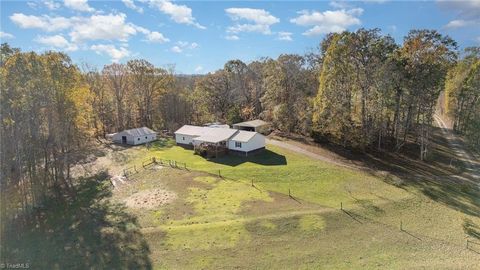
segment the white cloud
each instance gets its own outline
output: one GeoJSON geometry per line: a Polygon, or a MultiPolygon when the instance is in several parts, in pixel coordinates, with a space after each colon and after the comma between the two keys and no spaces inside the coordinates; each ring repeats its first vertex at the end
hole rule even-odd
{"type": "Polygon", "coordinates": [[[192,9],[187,6],[183,5],[179,5],[175,4],[168,0],[147,0],[151,6],[156,8],[162,12],[170,16],[171,19],[177,23],[182,24],[192,25],[200,29],[206,29],[206,27],[199,24],[193,16],[192,13],[192,9]]]}
{"type": "Polygon", "coordinates": [[[122,0],[122,1],[125,5],[127,7],[136,11],[140,13],[143,13],[143,8],[141,7],[136,6],[133,0],[122,0]]]}
{"type": "Polygon", "coordinates": [[[40,36],[35,39],[35,41],[41,44],[52,47],[52,48],[59,49],[67,51],[75,51],[79,48],[78,47],[77,45],[71,43],[62,36],[60,35],[55,35],[51,36],[40,36]]]}
{"type": "Polygon", "coordinates": [[[1,31],[0,32],[0,38],[3,39],[11,39],[15,37],[12,35],[12,34],[1,31]]]}
{"type": "Polygon", "coordinates": [[[195,72],[197,73],[201,73],[199,72],[203,71],[204,68],[202,66],[198,66],[195,68],[195,72]]]}
{"type": "Polygon", "coordinates": [[[225,38],[225,39],[230,40],[239,40],[239,37],[236,35],[227,35],[225,38]]]}
{"type": "Polygon", "coordinates": [[[373,3],[382,4],[388,2],[388,0],[363,0],[363,2],[369,3],[373,3]]]}
{"type": "Polygon", "coordinates": [[[49,10],[54,10],[59,9],[61,5],[59,4],[61,3],[56,2],[53,0],[44,0],[43,3],[49,10]]]}
{"type": "Polygon", "coordinates": [[[165,43],[169,41],[169,39],[163,36],[163,34],[159,32],[154,31],[152,32],[151,32],[146,35],[146,39],[148,42],[157,43],[165,43]]]}
{"type": "Polygon", "coordinates": [[[228,28],[227,32],[231,33],[248,32],[256,32],[264,34],[271,34],[270,26],[279,22],[281,20],[272,15],[267,11],[263,9],[241,8],[229,8],[225,10],[232,20],[237,22],[237,24],[228,28]],[[243,20],[249,22],[242,24],[238,22],[243,20]]]}
{"type": "Polygon", "coordinates": [[[456,14],[456,19],[449,22],[444,27],[452,29],[472,26],[476,27],[480,26],[480,0],[460,1],[455,1],[437,0],[438,4],[452,14],[456,14]]]}
{"type": "Polygon", "coordinates": [[[349,27],[355,25],[359,25],[362,23],[358,17],[363,13],[363,9],[359,8],[355,8],[348,10],[340,10],[332,11],[328,10],[323,12],[303,10],[298,13],[301,15],[296,18],[290,20],[290,22],[298,25],[305,26],[310,26],[312,27],[302,34],[307,36],[324,34],[332,32],[341,32],[345,30],[349,27]]]}
{"type": "Polygon", "coordinates": [[[37,8],[37,3],[33,2],[27,2],[27,4],[30,8],[35,9],[37,8]]]}
{"type": "Polygon", "coordinates": [[[351,6],[347,1],[343,1],[341,0],[339,1],[333,1],[329,2],[329,5],[334,8],[339,9],[343,9],[350,8],[351,6]]]}
{"type": "Polygon", "coordinates": [[[182,53],[185,49],[191,50],[195,49],[200,46],[195,42],[190,43],[185,41],[178,41],[175,46],[173,46],[170,50],[173,52],[178,53],[182,53]]]}
{"type": "Polygon", "coordinates": [[[162,33],[155,31],[151,31],[145,28],[133,24],[126,21],[126,15],[122,13],[118,14],[94,15],[86,17],[81,16],[68,18],[62,17],[50,17],[46,15],[40,16],[26,15],[19,13],[15,13],[10,17],[13,22],[22,28],[37,28],[47,32],[51,32],[67,30],[70,37],[70,43],[79,45],[91,40],[103,40],[127,42],[130,36],[140,33],[145,35],[144,41],[154,43],[164,43],[170,41],[162,33]]]}
{"type": "Polygon", "coordinates": [[[132,54],[131,53],[127,48],[121,46],[118,50],[114,45],[98,44],[96,45],[92,45],[90,48],[98,54],[101,55],[108,55],[111,59],[112,62],[118,62],[123,58],[128,57],[132,54]]]}
{"type": "Polygon", "coordinates": [[[292,38],[292,34],[294,33],[288,32],[278,32],[278,36],[277,39],[280,40],[287,41],[291,41],[293,40],[292,38]]]}
{"type": "Polygon", "coordinates": [[[145,28],[138,26],[134,26],[135,30],[145,35],[146,39],[142,41],[145,41],[153,43],[165,43],[170,41],[169,39],[165,37],[162,33],[155,31],[151,31],[145,28]]]}
{"type": "Polygon", "coordinates": [[[172,52],[179,53],[180,53],[184,51],[178,46],[173,46],[171,49],[172,52]]]}
{"type": "Polygon", "coordinates": [[[475,23],[474,21],[466,20],[458,19],[460,20],[454,20],[450,21],[447,25],[444,26],[447,28],[459,28],[467,26],[475,23]]]}
{"type": "Polygon", "coordinates": [[[89,6],[87,0],[64,0],[64,5],[68,8],[78,11],[91,12],[95,11],[95,9],[89,6]]]}
{"type": "Polygon", "coordinates": [[[94,15],[88,18],[77,19],[75,24],[73,25],[72,30],[69,34],[73,42],[83,42],[87,40],[114,40],[127,41],[130,35],[135,35],[137,31],[134,24],[124,22],[127,16],[121,12],[120,14],[94,15]]]}
{"type": "Polygon", "coordinates": [[[460,18],[465,19],[479,19],[480,17],[480,1],[478,0],[455,1],[449,0],[436,0],[439,5],[447,10],[452,13],[456,12],[460,18]]]}
{"type": "Polygon", "coordinates": [[[30,15],[26,15],[22,13],[15,13],[10,16],[11,21],[20,27],[25,29],[30,28],[36,28],[40,29],[44,31],[50,32],[63,30],[71,27],[71,20],[64,17],[51,17],[46,15],[40,16],[30,15]]]}
{"type": "Polygon", "coordinates": [[[197,43],[193,42],[194,43],[191,43],[189,47],[190,49],[194,49],[198,47],[199,45],[197,43]]]}

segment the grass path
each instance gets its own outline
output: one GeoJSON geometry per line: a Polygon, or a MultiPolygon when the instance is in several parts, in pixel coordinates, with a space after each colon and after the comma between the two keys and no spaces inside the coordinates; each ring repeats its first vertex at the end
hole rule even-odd
{"type": "Polygon", "coordinates": [[[294,211],[290,211],[271,214],[267,214],[259,216],[243,216],[227,220],[211,222],[206,223],[186,224],[164,225],[152,227],[145,227],[140,230],[145,233],[150,233],[163,230],[172,228],[174,229],[189,228],[196,229],[208,227],[210,228],[214,227],[218,227],[227,226],[236,223],[245,223],[266,220],[271,220],[289,218],[299,216],[319,214],[333,212],[338,210],[331,208],[325,208],[321,209],[302,210],[294,211]]]}

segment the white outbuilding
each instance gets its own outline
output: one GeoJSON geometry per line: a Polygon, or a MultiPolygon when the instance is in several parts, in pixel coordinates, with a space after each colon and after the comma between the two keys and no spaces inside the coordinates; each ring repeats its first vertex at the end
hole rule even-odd
{"type": "Polygon", "coordinates": [[[142,128],[137,128],[125,130],[114,134],[111,136],[113,141],[117,143],[123,144],[134,145],[144,144],[150,142],[151,142],[157,139],[157,133],[154,131],[146,127],[140,127],[142,128]]]}

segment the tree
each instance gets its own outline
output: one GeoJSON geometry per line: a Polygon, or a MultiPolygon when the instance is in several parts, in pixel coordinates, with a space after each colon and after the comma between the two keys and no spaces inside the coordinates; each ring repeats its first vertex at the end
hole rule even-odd
{"type": "Polygon", "coordinates": [[[445,104],[447,114],[451,116],[453,120],[453,129],[457,132],[466,135],[472,145],[478,148],[480,144],[479,137],[480,127],[478,119],[480,115],[480,47],[472,47],[465,49],[465,56],[454,66],[449,70],[445,84],[446,99],[445,104]]]}
{"type": "Polygon", "coordinates": [[[117,131],[125,129],[126,125],[125,118],[125,104],[128,92],[128,70],[126,66],[122,64],[114,63],[103,67],[102,74],[109,90],[113,95],[116,108],[116,112],[115,127],[117,131]]]}
{"type": "MultiPolygon", "coordinates": [[[[40,204],[46,196],[54,195],[60,202],[65,200],[65,193],[74,197],[73,186],[70,171],[76,152],[81,151],[84,146],[84,141],[89,139],[93,134],[89,126],[92,110],[89,104],[90,95],[89,88],[83,83],[80,71],[71,61],[69,57],[63,53],[47,52],[43,54],[29,53],[23,53],[15,49],[2,60],[2,65],[0,69],[2,90],[0,95],[1,113],[1,125],[2,131],[0,135],[1,143],[1,185],[2,225],[6,222],[10,222],[19,207],[23,213],[27,213],[31,207],[40,204]]],[[[29,215],[21,215],[26,219],[29,215]]]]}
{"type": "Polygon", "coordinates": [[[263,109],[262,116],[267,120],[272,122],[273,126],[283,131],[290,132],[298,131],[307,135],[309,131],[303,124],[308,124],[311,118],[309,102],[308,100],[312,93],[312,86],[315,82],[309,74],[310,71],[305,68],[305,59],[299,55],[280,55],[277,60],[270,59],[265,62],[263,73],[263,87],[266,91],[261,99],[263,109]]]}
{"type": "Polygon", "coordinates": [[[407,98],[408,106],[406,116],[404,131],[404,142],[411,123],[415,120],[417,137],[420,142],[420,159],[424,160],[428,152],[430,125],[433,120],[434,109],[439,95],[443,88],[447,71],[455,61],[457,56],[456,51],[456,43],[448,36],[443,36],[434,30],[412,30],[405,38],[403,46],[400,51],[400,58],[405,63],[404,70],[407,80],[407,98]]]}
{"type": "Polygon", "coordinates": [[[164,69],[154,67],[152,64],[145,60],[131,60],[127,63],[131,84],[132,96],[133,100],[137,107],[138,121],[141,126],[146,126],[153,127],[153,122],[159,123],[159,120],[154,121],[154,117],[159,117],[160,115],[154,113],[154,106],[159,103],[158,99],[167,91],[167,87],[172,83],[172,76],[164,69]]]}

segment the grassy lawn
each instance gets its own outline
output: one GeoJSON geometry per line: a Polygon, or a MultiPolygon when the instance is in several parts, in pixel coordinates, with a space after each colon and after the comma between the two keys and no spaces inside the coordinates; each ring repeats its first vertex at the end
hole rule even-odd
{"type": "MultiPolygon", "coordinates": [[[[130,213],[139,217],[139,223],[152,251],[152,263],[157,269],[240,268],[276,268],[397,269],[412,268],[475,269],[480,259],[480,254],[464,249],[467,235],[474,241],[480,221],[477,215],[471,215],[442,200],[436,201],[415,186],[403,185],[401,179],[385,179],[367,173],[334,166],[274,147],[269,147],[264,154],[248,158],[229,156],[209,161],[173,144],[168,140],[149,149],[139,150],[138,157],[126,161],[125,166],[139,165],[142,161],[151,157],[174,160],[187,163],[188,170],[167,168],[160,170],[146,169],[130,178],[136,183],[118,190],[114,196],[119,201],[140,190],[161,186],[178,194],[178,199],[170,204],[151,210],[130,209],[130,213]],[[223,178],[215,177],[219,169],[223,178]],[[345,211],[338,210],[342,201],[345,211]],[[294,199],[287,196],[290,189],[294,199]],[[468,228],[473,229],[473,233],[468,233],[468,228]],[[250,186],[253,178],[255,187],[250,186]],[[399,229],[402,221],[403,231],[399,229]]],[[[470,207],[476,207],[475,194],[463,198],[465,205],[470,202],[470,207]]]]}
{"type": "Polygon", "coordinates": [[[248,158],[229,156],[209,161],[166,140],[156,143],[152,148],[134,147],[114,152],[110,158],[115,165],[111,167],[111,174],[120,174],[121,170],[136,165],[138,172],[130,176],[127,182],[113,189],[104,183],[105,176],[84,180],[74,201],[67,203],[51,202],[48,211],[38,216],[40,226],[19,230],[27,233],[13,234],[10,240],[16,247],[13,257],[17,262],[27,258],[34,269],[106,269],[324,269],[477,269],[480,261],[480,245],[467,250],[465,246],[467,238],[480,243],[479,193],[461,186],[455,187],[428,182],[413,185],[396,177],[381,177],[364,172],[331,165],[278,148],[269,146],[264,154],[248,158]],[[126,207],[125,203],[137,195],[149,191],[153,194],[175,194],[174,198],[148,208],[126,207]],[[140,164],[151,157],[174,160],[187,163],[188,170],[155,165],[144,168],[140,164]],[[288,196],[289,188],[294,198],[288,196]],[[342,201],[344,209],[339,209],[342,201]]]}
{"type": "Polygon", "coordinates": [[[130,159],[125,166],[141,166],[141,162],[151,157],[173,160],[187,164],[187,168],[197,171],[202,171],[218,175],[219,170],[221,175],[228,180],[234,180],[250,184],[252,180],[256,186],[262,189],[288,194],[289,190],[294,197],[306,201],[330,207],[339,208],[341,201],[346,205],[362,202],[386,202],[382,197],[398,200],[409,196],[408,192],[394,186],[385,184],[382,180],[367,173],[351,170],[322,162],[269,145],[264,153],[251,157],[226,156],[215,159],[209,160],[194,154],[192,150],[185,149],[174,145],[174,141],[170,140],[156,143],[150,150],[143,150],[137,159],[130,159]]]}

